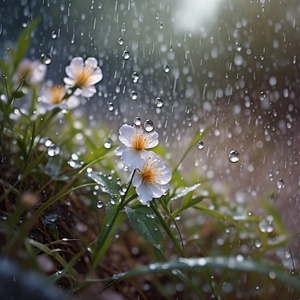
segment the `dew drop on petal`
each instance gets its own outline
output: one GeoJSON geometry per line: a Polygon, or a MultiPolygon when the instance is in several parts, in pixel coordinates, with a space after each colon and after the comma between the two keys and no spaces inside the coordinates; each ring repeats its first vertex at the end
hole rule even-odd
{"type": "Polygon", "coordinates": [[[231,152],[230,150],[229,156],[229,160],[233,163],[235,163],[239,161],[239,154],[236,150],[232,150],[231,152]]]}
{"type": "Polygon", "coordinates": [[[152,120],[148,119],[144,122],[144,127],[146,132],[150,132],[154,130],[154,124],[152,120]]]}
{"type": "Polygon", "coordinates": [[[125,60],[128,60],[130,57],[130,52],[128,50],[124,50],[122,56],[125,60]]]}
{"type": "Polygon", "coordinates": [[[204,148],[204,142],[202,141],[198,141],[197,143],[197,147],[200,151],[201,150],[204,148]]]}
{"type": "Polygon", "coordinates": [[[41,62],[47,65],[49,65],[51,63],[52,59],[52,55],[50,54],[41,54],[41,62]]]}

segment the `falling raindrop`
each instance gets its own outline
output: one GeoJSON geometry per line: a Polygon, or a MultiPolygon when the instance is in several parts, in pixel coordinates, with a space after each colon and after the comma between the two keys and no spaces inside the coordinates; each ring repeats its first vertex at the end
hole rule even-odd
{"type": "Polygon", "coordinates": [[[47,65],[49,65],[51,63],[52,59],[52,55],[48,53],[49,54],[42,54],[41,57],[41,62],[47,65]]]}
{"type": "Polygon", "coordinates": [[[242,45],[240,43],[236,43],[235,46],[236,49],[239,53],[242,49],[242,45]]]}
{"type": "Polygon", "coordinates": [[[230,150],[229,156],[229,160],[233,163],[235,163],[239,161],[239,155],[238,151],[234,150],[232,150],[231,152],[230,150]]]}
{"type": "Polygon", "coordinates": [[[133,83],[137,83],[139,79],[139,74],[137,72],[133,72],[132,75],[132,81],[133,83]]]}
{"type": "Polygon", "coordinates": [[[159,97],[157,97],[155,101],[155,103],[156,107],[161,108],[163,105],[164,104],[162,99],[159,97]]]}
{"type": "Polygon", "coordinates": [[[131,91],[130,95],[132,100],[135,100],[133,101],[137,100],[138,96],[136,92],[135,91],[131,91]]]}
{"type": "Polygon", "coordinates": [[[128,60],[130,57],[130,52],[128,50],[124,50],[122,56],[125,60],[128,60]]]}
{"type": "Polygon", "coordinates": [[[54,40],[55,39],[57,38],[57,33],[54,31],[52,31],[51,36],[54,40]]]}
{"type": "Polygon", "coordinates": [[[104,142],[104,146],[106,149],[110,149],[112,146],[112,140],[109,138],[107,138],[104,142]]]}
{"type": "Polygon", "coordinates": [[[197,147],[200,151],[201,150],[204,148],[204,142],[202,141],[198,141],[197,143],[197,147]]]}
{"type": "Polygon", "coordinates": [[[121,38],[118,39],[118,44],[121,45],[125,44],[124,43],[124,40],[121,38]]]}
{"type": "Polygon", "coordinates": [[[282,178],[279,178],[277,181],[277,185],[278,189],[280,189],[284,188],[284,182],[282,178]]]}
{"type": "Polygon", "coordinates": [[[134,124],[137,126],[141,126],[142,122],[140,118],[139,117],[135,117],[134,120],[134,124]]]}
{"type": "Polygon", "coordinates": [[[150,132],[154,130],[154,124],[152,120],[148,119],[144,122],[144,125],[145,131],[150,132]]]}
{"type": "Polygon", "coordinates": [[[114,104],[111,102],[110,101],[107,105],[108,109],[110,112],[114,110],[114,104]]]}
{"type": "Polygon", "coordinates": [[[167,73],[171,70],[170,69],[168,65],[164,65],[163,67],[163,71],[166,73],[167,73]]]}

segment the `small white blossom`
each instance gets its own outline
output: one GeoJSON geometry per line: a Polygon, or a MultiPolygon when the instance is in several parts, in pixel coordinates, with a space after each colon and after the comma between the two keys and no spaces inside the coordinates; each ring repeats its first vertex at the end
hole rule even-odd
{"type": "Polygon", "coordinates": [[[132,184],[136,187],[136,191],[138,195],[138,200],[143,204],[149,206],[150,202],[153,198],[158,198],[165,194],[169,188],[169,181],[171,180],[172,174],[169,168],[165,164],[161,159],[151,151],[148,151],[144,161],[142,165],[135,172],[132,180],[132,184]]]}
{"type": "Polygon", "coordinates": [[[76,87],[75,95],[80,95],[83,97],[89,97],[93,96],[96,92],[95,84],[102,80],[103,76],[100,68],[96,59],[92,57],[87,58],[84,62],[83,57],[76,57],[72,59],[72,60],[69,66],[66,67],[66,73],[68,77],[64,77],[64,81],[68,88],[72,88],[76,87]]]}
{"type": "Polygon", "coordinates": [[[40,109],[45,111],[55,109],[53,108],[58,107],[62,109],[71,109],[77,107],[80,103],[80,102],[79,98],[73,95],[70,96],[65,98],[66,92],[67,94],[67,90],[65,86],[57,85],[53,85],[55,86],[48,85],[43,88],[42,92],[40,105],[42,108],[40,107],[40,109]]]}
{"type": "Polygon", "coordinates": [[[116,149],[116,155],[121,156],[121,160],[124,165],[128,167],[128,169],[132,171],[135,169],[140,167],[144,162],[144,158],[147,157],[147,149],[153,148],[153,147],[157,146],[158,142],[158,133],[154,131],[150,132],[146,132],[143,128],[126,124],[123,124],[119,130],[119,140],[124,144],[116,149]]]}
{"type": "Polygon", "coordinates": [[[15,74],[14,79],[14,80],[16,84],[20,84],[24,79],[24,85],[31,86],[36,85],[44,81],[44,80],[46,73],[46,65],[42,64],[41,62],[37,60],[33,60],[33,61],[26,58],[19,65],[15,74]]]}

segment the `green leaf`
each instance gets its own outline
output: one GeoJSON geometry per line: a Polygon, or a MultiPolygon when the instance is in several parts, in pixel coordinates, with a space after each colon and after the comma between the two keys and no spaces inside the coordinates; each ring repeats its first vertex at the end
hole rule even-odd
{"type": "Polygon", "coordinates": [[[141,236],[155,248],[160,250],[161,248],[160,244],[162,240],[162,236],[161,232],[159,228],[159,221],[152,211],[152,209],[146,206],[140,206],[133,208],[125,207],[125,211],[132,226],[137,233],[141,236]]]}
{"type": "Polygon", "coordinates": [[[181,206],[177,209],[173,211],[172,216],[175,217],[182,212],[191,207],[192,207],[197,204],[204,200],[208,196],[197,196],[197,197],[190,199],[192,198],[185,198],[181,206]]]}
{"type": "Polygon", "coordinates": [[[16,70],[17,67],[22,60],[25,56],[29,48],[31,41],[31,34],[34,29],[37,25],[39,21],[39,19],[37,18],[30,23],[28,25],[24,31],[23,31],[19,37],[17,42],[14,60],[13,70],[16,70]]]}
{"type": "Polygon", "coordinates": [[[202,257],[200,258],[180,258],[174,261],[159,263],[153,263],[142,267],[136,268],[124,273],[114,275],[111,279],[114,280],[119,280],[134,276],[147,275],[154,273],[164,273],[172,271],[181,270],[200,271],[204,270],[221,269],[230,270],[231,272],[236,271],[252,272],[258,274],[262,274],[268,277],[271,271],[276,276],[275,279],[289,286],[290,285],[296,290],[300,291],[300,281],[299,276],[291,276],[286,269],[276,266],[265,261],[258,261],[256,262],[250,259],[239,260],[234,257],[202,257]]]}
{"type": "Polygon", "coordinates": [[[89,172],[88,175],[92,180],[98,184],[103,187],[102,191],[107,193],[111,195],[113,197],[119,197],[120,195],[120,186],[117,182],[117,180],[115,177],[111,178],[108,178],[108,176],[103,174],[92,171],[93,172],[89,172]]]}

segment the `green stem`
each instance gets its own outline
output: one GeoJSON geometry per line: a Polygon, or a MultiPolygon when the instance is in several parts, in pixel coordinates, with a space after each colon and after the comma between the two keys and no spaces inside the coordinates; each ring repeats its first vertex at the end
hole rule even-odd
{"type": "Polygon", "coordinates": [[[179,242],[176,238],[172,232],[170,228],[163,217],[161,215],[153,202],[153,200],[150,204],[151,207],[156,216],[159,220],[162,225],[170,238],[175,246],[182,257],[185,257],[185,254],[179,242]]]}

